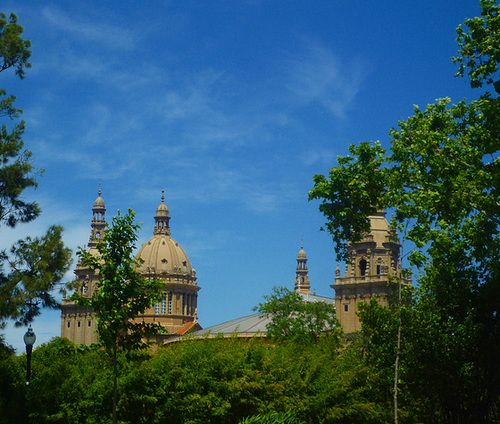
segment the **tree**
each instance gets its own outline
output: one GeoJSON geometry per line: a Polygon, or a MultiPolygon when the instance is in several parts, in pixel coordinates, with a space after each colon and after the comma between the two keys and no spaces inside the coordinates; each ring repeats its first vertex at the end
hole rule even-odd
{"type": "MultiPolygon", "coordinates": [[[[454,61],[459,64],[459,76],[469,76],[472,88],[493,87],[495,92],[484,91],[476,101],[453,103],[448,99],[441,99],[423,109],[416,107],[412,117],[398,123],[398,128],[390,130],[391,146],[389,153],[378,143],[363,143],[349,148],[350,155],[339,159],[337,167],[331,169],[328,178],[317,174],[308,198],[321,200],[320,209],[327,218],[326,228],[331,232],[339,257],[345,257],[347,241],[356,241],[369,227],[368,215],[379,209],[393,210],[392,226],[397,226],[416,247],[409,255],[410,264],[418,270],[418,286],[410,305],[394,308],[398,314],[407,309],[408,319],[401,349],[404,388],[423,398],[433,399],[440,409],[430,420],[444,422],[493,422],[500,395],[500,365],[496,359],[500,353],[500,145],[500,111],[498,63],[500,58],[500,7],[494,0],[481,0],[482,16],[468,20],[457,29],[460,51],[454,61]],[[433,338],[424,337],[421,329],[429,329],[433,338]],[[444,368],[442,358],[449,358],[444,368]],[[421,340],[432,340],[428,346],[421,340]]],[[[381,320],[368,320],[365,315],[364,329],[372,335],[385,329],[379,326],[381,320]]],[[[389,349],[385,353],[395,358],[395,349],[389,349]]]]}
{"type": "MultiPolygon", "coordinates": [[[[51,226],[44,236],[20,240],[9,249],[0,250],[0,327],[4,326],[7,319],[16,319],[16,325],[25,325],[32,321],[35,316],[39,314],[42,307],[58,308],[58,303],[52,294],[54,289],[70,266],[71,251],[63,246],[62,238],[62,226],[51,226]]],[[[33,221],[42,211],[37,203],[24,200],[22,196],[27,188],[37,188],[36,176],[42,175],[43,171],[34,167],[31,161],[32,152],[24,149],[23,135],[25,124],[23,120],[11,128],[5,123],[0,128],[0,224],[13,228],[18,224],[33,221]]],[[[23,27],[18,24],[16,15],[12,14],[8,17],[0,12],[0,72],[13,68],[21,80],[25,75],[25,69],[32,67],[28,61],[31,55],[30,41],[22,39],[23,27]]],[[[9,120],[17,119],[23,111],[14,107],[15,97],[0,88],[0,117],[9,120]]]]}
{"type": "Polygon", "coordinates": [[[323,336],[332,336],[338,341],[340,331],[338,330],[339,326],[336,318],[335,309],[332,305],[321,302],[305,302],[303,298],[297,293],[293,292],[286,288],[274,286],[271,295],[264,296],[266,301],[253,308],[271,319],[267,326],[267,334],[271,339],[278,340],[286,340],[310,343],[316,342],[323,336]]]}
{"type": "Polygon", "coordinates": [[[133,350],[144,348],[148,346],[144,339],[152,337],[162,329],[160,325],[134,321],[134,319],[161,298],[161,283],[156,280],[149,280],[140,276],[135,269],[139,265],[133,254],[139,225],[134,224],[134,213],[130,208],[128,214],[123,216],[119,214],[113,218],[111,226],[107,228],[104,237],[96,246],[97,256],[80,248],[78,253],[83,263],[93,271],[98,273],[100,278],[91,297],[85,297],[76,293],[72,297],[79,306],[92,309],[97,315],[97,330],[100,342],[112,359],[114,376],[113,417],[113,422],[116,422],[117,382],[117,354],[120,349],[127,353],[133,350]]]}

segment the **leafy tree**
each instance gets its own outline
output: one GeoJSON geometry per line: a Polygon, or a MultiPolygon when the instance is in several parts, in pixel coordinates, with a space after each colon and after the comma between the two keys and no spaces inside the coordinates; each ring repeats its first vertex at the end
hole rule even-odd
{"type": "Polygon", "coordinates": [[[334,306],[321,302],[305,302],[303,298],[297,293],[282,287],[273,287],[273,291],[271,295],[264,296],[266,301],[253,308],[271,319],[267,326],[267,336],[275,340],[286,340],[311,343],[316,342],[323,336],[331,336],[338,341],[340,333],[334,306]]]}
{"type": "MultiPolygon", "coordinates": [[[[417,267],[419,285],[410,304],[396,308],[402,319],[407,314],[406,326],[403,330],[402,354],[403,388],[433,405],[426,419],[436,422],[494,422],[500,394],[500,365],[497,359],[500,353],[500,167],[499,151],[500,109],[498,64],[500,56],[499,7],[494,0],[481,0],[482,16],[465,21],[458,29],[459,55],[453,60],[459,64],[459,75],[469,75],[473,89],[493,86],[494,92],[484,91],[476,101],[453,103],[448,99],[441,99],[423,109],[416,107],[412,117],[398,123],[398,128],[390,130],[391,146],[389,153],[378,143],[363,143],[349,148],[350,155],[339,159],[337,167],[331,169],[328,177],[316,174],[309,198],[321,200],[320,209],[327,218],[327,227],[337,245],[337,255],[345,257],[347,240],[358,240],[369,224],[366,217],[378,209],[391,209],[394,216],[392,224],[398,226],[415,246],[409,257],[411,265],[417,267]]],[[[395,347],[382,349],[390,338],[376,336],[388,331],[395,335],[394,327],[383,325],[384,319],[369,319],[369,313],[380,316],[381,312],[369,308],[363,316],[363,330],[389,361],[395,356],[395,347]]]]}
{"type": "Polygon", "coordinates": [[[112,225],[107,228],[103,239],[96,246],[98,255],[81,249],[78,253],[83,264],[99,274],[100,278],[91,297],[87,297],[74,293],[73,298],[77,304],[83,307],[92,309],[97,315],[97,330],[100,342],[112,359],[114,373],[113,422],[116,422],[117,384],[117,354],[120,349],[126,353],[149,346],[143,339],[152,337],[160,331],[162,327],[157,324],[149,324],[133,320],[161,298],[161,283],[157,280],[150,280],[140,276],[136,270],[138,263],[133,254],[135,247],[139,225],[134,224],[134,213],[130,208],[128,214],[123,216],[119,214],[112,219],[112,225]]]}
{"type": "MultiPolygon", "coordinates": [[[[380,378],[364,360],[364,346],[358,339],[341,349],[333,349],[328,339],[322,339],[316,344],[272,343],[262,338],[246,340],[220,337],[211,339],[194,339],[166,346],[153,354],[146,352],[130,352],[128,361],[124,351],[118,352],[120,393],[117,417],[121,423],[176,424],[230,424],[245,420],[280,420],[287,422],[322,423],[386,423],[391,415],[388,406],[380,392],[380,378]]],[[[3,358],[0,354],[0,379],[7,385],[0,387],[0,422],[18,422],[23,420],[23,404],[26,395],[31,420],[38,423],[107,423],[111,421],[108,410],[113,394],[113,368],[104,350],[91,346],[77,346],[63,338],[57,338],[36,348],[31,389],[26,393],[22,371],[26,359],[25,355],[3,358]]],[[[404,411],[407,418],[412,411],[404,411]]]]}
{"type": "MultiPolygon", "coordinates": [[[[61,239],[62,227],[52,225],[44,236],[20,240],[9,249],[0,250],[0,327],[4,326],[7,319],[15,319],[18,325],[26,325],[39,313],[42,307],[58,308],[58,304],[52,294],[53,289],[69,268],[71,251],[64,247],[61,239]]],[[[0,128],[0,224],[13,228],[19,223],[32,222],[42,211],[37,203],[24,200],[22,196],[27,188],[37,188],[36,176],[42,175],[43,171],[35,168],[31,161],[32,152],[24,149],[23,135],[25,124],[23,120],[10,128],[5,122],[0,128]]],[[[30,41],[22,39],[23,27],[18,24],[16,15],[12,14],[8,17],[0,12],[0,73],[12,68],[20,78],[24,78],[26,68],[32,67],[28,61],[31,55],[30,41]]],[[[17,119],[23,111],[14,107],[15,96],[8,95],[6,91],[0,88],[0,117],[8,121],[17,119]]]]}

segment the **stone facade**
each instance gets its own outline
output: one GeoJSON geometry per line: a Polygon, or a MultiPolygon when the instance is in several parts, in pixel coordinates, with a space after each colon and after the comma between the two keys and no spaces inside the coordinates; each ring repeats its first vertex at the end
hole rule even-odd
{"type": "MultiPolygon", "coordinates": [[[[371,228],[370,233],[366,234],[361,241],[354,243],[349,243],[348,248],[350,262],[346,264],[345,275],[341,278],[339,269],[337,265],[335,284],[331,286],[335,291],[335,300],[337,317],[346,333],[354,332],[361,329],[359,318],[357,314],[359,304],[368,301],[372,298],[376,298],[378,302],[384,306],[388,306],[388,296],[391,290],[388,280],[392,277],[396,279],[400,277],[400,269],[399,256],[401,247],[395,230],[390,227],[385,217],[385,212],[381,211],[369,217],[371,228]]],[[[402,285],[411,285],[411,281],[403,280],[402,285]]]]}

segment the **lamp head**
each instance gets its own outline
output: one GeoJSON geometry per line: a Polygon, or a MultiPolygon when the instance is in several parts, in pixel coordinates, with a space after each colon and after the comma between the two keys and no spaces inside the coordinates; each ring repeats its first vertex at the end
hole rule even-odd
{"type": "Polygon", "coordinates": [[[24,342],[26,345],[27,346],[33,346],[36,340],[36,336],[32,329],[31,324],[28,329],[23,338],[24,338],[24,342]]]}

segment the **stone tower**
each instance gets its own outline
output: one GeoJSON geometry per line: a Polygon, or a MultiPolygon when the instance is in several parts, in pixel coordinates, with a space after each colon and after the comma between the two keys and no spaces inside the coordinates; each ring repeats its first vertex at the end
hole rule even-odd
{"type": "MultiPolygon", "coordinates": [[[[67,338],[77,344],[90,344],[98,341],[97,335],[95,331],[97,327],[96,322],[96,316],[92,310],[78,306],[64,294],[61,307],[62,312],[61,317],[61,336],[67,338]]],[[[98,198],[95,201],[92,209],[93,213],[93,218],[91,224],[91,232],[88,245],[88,252],[93,253],[97,253],[96,247],[98,242],[103,237],[106,225],[105,216],[106,209],[105,204],[101,196],[101,188],[99,184],[98,198]]],[[[97,272],[92,271],[79,260],[75,272],[77,286],[77,290],[80,295],[89,297],[96,291],[96,285],[99,280],[99,276],[97,272]]]]}
{"type": "MultiPolygon", "coordinates": [[[[346,266],[344,278],[340,276],[340,270],[337,265],[335,284],[331,286],[335,291],[335,300],[337,317],[346,333],[358,331],[361,327],[357,312],[359,303],[369,301],[372,297],[376,297],[379,303],[388,307],[387,297],[390,292],[389,284],[389,277],[399,278],[400,273],[399,256],[401,246],[397,237],[397,232],[390,227],[385,217],[385,212],[381,211],[369,217],[371,228],[370,232],[364,236],[362,240],[348,245],[348,250],[350,261],[346,266]]],[[[411,285],[410,281],[404,280],[403,285],[411,285]]]]}
{"type": "Polygon", "coordinates": [[[297,261],[297,266],[295,284],[294,291],[300,293],[311,294],[309,278],[308,276],[307,259],[305,251],[303,249],[303,242],[301,242],[301,249],[298,254],[297,261]]]}
{"type": "Polygon", "coordinates": [[[163,282],[163,297],[161,301],[138,317],[146,323],[157,323],[166,328],[169,333],[183,334],[189,330],[201,328],[197,322],[197,293],[200,289],[196,282],[196,272],[183,248],[171,237],[170,219],[169,210],[164,202],[164,192],[162,191],[161,203],[156,211],[153,237],[141,247],[137,255],[139,263],[138,272],[147,278],[157,278],[163,282]]]}

